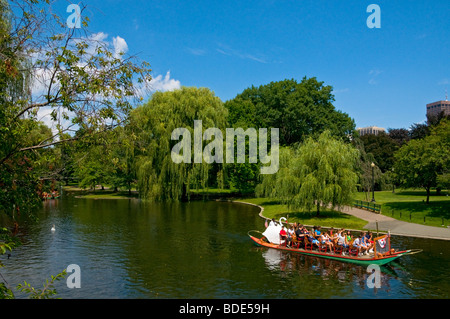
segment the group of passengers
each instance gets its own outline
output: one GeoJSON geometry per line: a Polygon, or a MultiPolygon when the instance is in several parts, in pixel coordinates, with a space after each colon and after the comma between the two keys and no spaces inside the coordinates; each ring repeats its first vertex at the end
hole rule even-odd
{"type": "MultiPolygon", "coordinates": [[[[374,243],[372,232],[360,232],[359,236],[355,236],[348,230],[343,229],[335,230],[333,227],[326,231],[322,231],[321,226],[314,226],[310,231],[302,224],[294,223],[287,228],[283,226],[280,232],[280,241],[289,247],[302,247],[307,242],[315,248],[323,248],[331,252],[335,251],[335,248],[342,247],[342,252],[343,254],[350,249],[356,250],[358,255],[367,255],[373,251],[374,243]]],[[[276,221],[272,219],[271,223],[276,223],[276,221]]]]}

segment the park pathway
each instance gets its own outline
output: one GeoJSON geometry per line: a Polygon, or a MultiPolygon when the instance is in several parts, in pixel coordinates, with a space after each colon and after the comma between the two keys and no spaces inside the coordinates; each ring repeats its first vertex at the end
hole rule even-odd
{"type": "Polygon", "coordinates": [[[418,224],[402,221],[380,214],[353,207],[348,207],[343,210],[343,212],[367,221],[369,223],[364,228],[373,230],[377,229],[377,222],[379,231],[390,231],[391,234],[412,237],[416,237],[447,240],[450,240],[450,228],[446,227],[437,227],[418,224]]]}

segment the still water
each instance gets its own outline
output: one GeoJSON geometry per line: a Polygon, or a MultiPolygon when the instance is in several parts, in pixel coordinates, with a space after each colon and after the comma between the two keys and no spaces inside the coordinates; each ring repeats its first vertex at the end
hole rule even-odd
{"type": "MultiPolygon", "coordinates": [[[[79,264],[81,271],[81,288],[68,289],[64,279],[55,285],[59,297],[66,298],[235,298],[448,298],[450,293],[448,274],[450,262],[450,242],[400,237],[393,237],[393,247],[400,249],[415,248],[424,249],[422,253],[404,257],[390,266],[382,267],[381,288],[368,288],[366,267],[256,247],[247,235],[247,230],[264,230],[264,222],[258,215],[259,209],[248,205],[225,202],[206,202],[146,204],[138,200],[106,199],[100,200],[66,197],[62,199],[47,201],[39,215],[39,221],[27,224],[22,234],[23,245],[14,250],[10,259],[3,258],[5,267],[0,271],[11,287],[26,281],[39,289],[47,278],[60,272],[71,264],[79,264]],[[56,231],[50,232],[54,223],[56,231]]],[[[16,298],[26,297],[16,291],[16,298]]]]}

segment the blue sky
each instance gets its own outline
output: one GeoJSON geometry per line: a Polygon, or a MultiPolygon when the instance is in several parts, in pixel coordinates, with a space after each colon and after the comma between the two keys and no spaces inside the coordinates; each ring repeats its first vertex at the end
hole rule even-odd
{"type": "MultiPolygon", "coordinates": [[[[335,107],[351,116],[358,127],[373,125],[389,128],[408,128],[411,124],[425,121],[426,103],[445,99],[445,90],[450,90],[450,2],[446,0],[356,0],[236,1],[232,0],[218,1],[146,0],[132,1],[110,0],[92,0],[83,2],[87,7],[83,14],[90,18],[89,30],[94,33],[103,32],[111,42],[115,39],[128,49],[127,54],[138,54],[140,58],[150,62],[159,89],[163,90],[177,85],[207,87],[224,101],[234,97],[246,88],[289,78],[300,80],[305,76],[315,78],[334,87],[335,107]],[[370,14],[366,10],[371,3],[378,4],[381,10],[381,29],[369,29],[365,22],[370,14]]],[[[59,1],[58,6],[67,6],[68,1],[59,1]]]]}

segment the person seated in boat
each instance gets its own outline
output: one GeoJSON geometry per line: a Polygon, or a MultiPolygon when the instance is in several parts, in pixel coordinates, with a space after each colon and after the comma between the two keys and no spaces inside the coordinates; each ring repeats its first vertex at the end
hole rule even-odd
{"type": "Polygon", "coordinates": [[[289,246],[293,248],[297,248],[299,247],[301,243],[295,232],[291,235],[289,246]]]}
{"type": "Polygon", "coordinates": [[[307,237],[309,241],[310,242],[317,247],[319,247],[319,240],[314,237],[314,228],[311,232],[306,229],[308,231],[305,234],[306,238],[307,237]]]}
{"type": "Polygon", "coordinates": [[[330,238],[335,238],[336,236],[335,230],[334,227],[331,227],[329,231],[328,231],[330,238]]]}
{"type": "Polygon", "coordinates": [[[368,251],[373,250],[375,242],[374,244],[374,242],[372,232],[369,231],[365,236],[366,238],[365,237],[366,244],[369,246],[368,251]]]}
{"type": "Polygon", "coordinates": [[[350,231],[346,231],[345,234],[347,241],[350,245],[351,241],[352,243],[353,237],[350,231]]]}
{"type": "Polygon", "coordinates": [[[362,232],[360,236],[355,238],[352,244],[352,247],[357,249],[358,250],[358,254],[364,254],[368,255],[367,249],[367,245],[364,243],[362,238],[363,236],[362,232]]]}
{"type": "Polygon", "coordinates": [[[280,244],[287,244],[287,235],[286,228],[284,227],[282,227],[279,234],[280,236],[280,244]]]}
{"type": "Polygon", "coordinates": [[[371,243],[367,236],[366,232],[363,232],[361,236],[361,240],[362,244],[364,244],[367,248],[366,252],[369,253],[369,252],[373,247],[373,243],[374,245],[373,240],[371,243]]]}
{"type": "Polygon", "coordinates": [[[294,236],[295,238],[295,231],[293,226],[290,226],[287,232],[288,244],[289,245],[291,246],[293,239],[294,236]]]}
{"type": "Polygon", "coordinates": [[[317,239],[319,239],[321,235],[321,227],[319,226],[314,226],[314,237],[317,239]]]}
{"type": "Polygon", "coordinates": [[[336,245],[338,240],[338,231],[336,230],[332,227],[328,233],[329,235],[330,240],[333,242],[333,245],[336,245]]]}
{"type": "Polygon", "coordinates": [[[344,230],[341,230],[341,231],[337,233],[337,245],[341,246],[345,249],[349,247],[346,234],[345,235],[344,230]]]}
{"type": "Polygon", "coordinates": [[[295,232],[296,238],[300,243],[301,245],[304,241],[305,234],[306,232],[304,226],[301,224],[299,224],[295,232]]]}
{"type": "Polygon", "coordinates": [[[291,236],[295,233],[294,226],[291,225],[288,230],[288,237],[293,237],[291,236]]]}
{"type": "Polygon", "coordinates": [[[303,238],[305,236],[305,232],[304,227],[302,224],[299,224],[295,232],[298,239],[301,238],[303,238]]]}
{"type": "Polygon", "coordinates": [[[320,235],[320,242],[323,246],[324,245],[328,246],[328,248],[331,252],[333,249],[333,244],[328,234],[328,232],[325,232],[320,235]]]}

